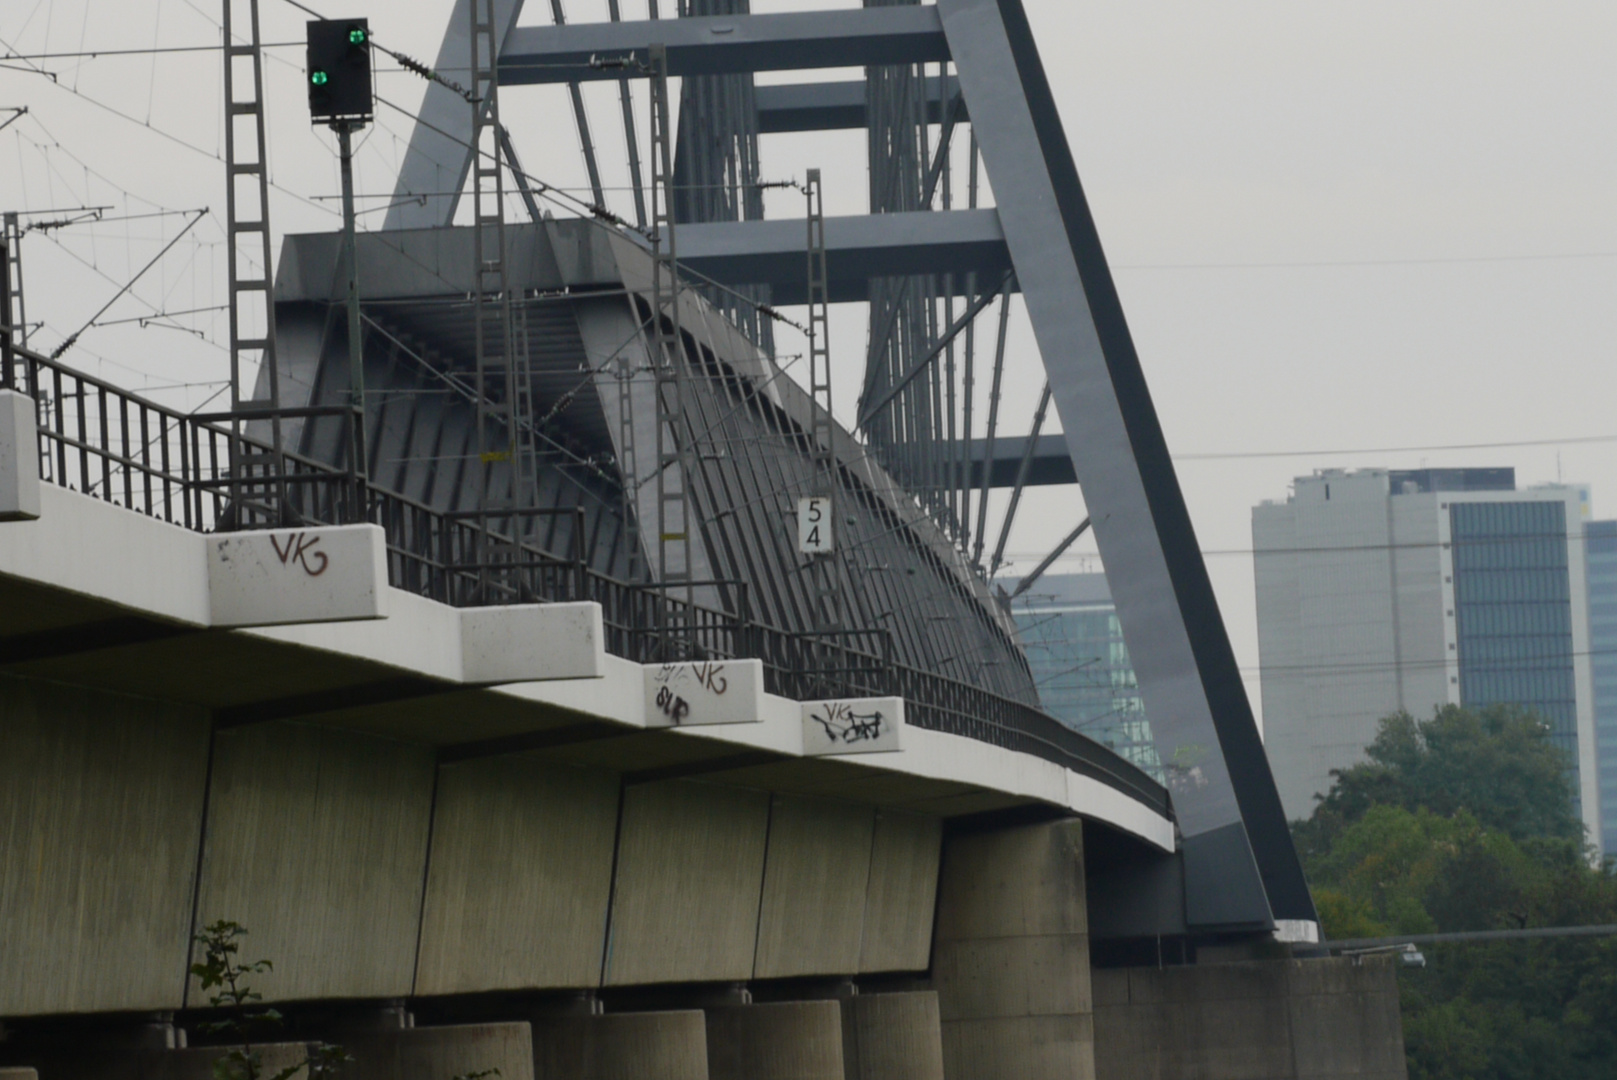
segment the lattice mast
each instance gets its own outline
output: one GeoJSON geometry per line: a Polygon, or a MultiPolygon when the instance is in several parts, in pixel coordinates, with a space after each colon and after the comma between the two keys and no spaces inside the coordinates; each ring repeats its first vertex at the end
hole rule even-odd
{"type": "Polygon", "coordinates": [[[273,296],[262,56],[258,0],[223,0],[227,256],[230,351],[230,458],[228,486],[233,520],[221,524],[282,523],[290,513],[286,498],[273,296]],[[252,421],[268,421],[272,448],[267,453],[246,442],[246,425],[252,421]],[[253,133],[247,141],[248,158],[244,160],[236,122],[243,117],[251,118],[253,133]],[[249,376],[262,383],[268,397],[258,398],[243,382],[249,376]],[[245,14],[246,43],[236,40],[237,14],[245,14]]]}
{"type": "Polygon", "coordinates": [[[679,603],[662,605],[668,637],[676,639],[694,599],[690,531],[692,526],[689,488],[694,479],[694,454],[686,427],[686,374],[680,341],[679,286],[676,257],[673,153],[666,51],[662,45],[652,45],[650,52],[652,100],[651,117],[651,204],[653,235],[653,292],[651,338],[651,362],[655,376],[657,427],[658,578],[664,596],[679,603]]]}
{"type": "Polygon", "coordinates": [[[840,520],[838,516],[838,470],[834,442],[835,430],[828,332],[829,295],[821,170],[808,169],[804,189],[806,201],[809,382],[812,397],[811,452],[816,496],[828,500],[826,513],[832,537],[832,550],[812,556],[815,607],[814,614],[818,630],[835,632],[843,629],[842,591],[836,570],[840,520]]]}
{"type": "Polygon", "coordinates": [[[490,521],[505,516],[513,538],[519,537],[527,522],[515,512],[530,503],[535,490],[531,395],[526,361],[517,343],[509,284],[503,160],[498,95],[498,51],[493,0],[471,0],[470,62],[474,90],[472,135],[473,225],[474,247],[473,304],[477,466],[478,578],[485,595],[491,587],[495,550],[490,521]],[[493,475],[498,462],[507,463],[508,491],[497,491],[493,475]]]}

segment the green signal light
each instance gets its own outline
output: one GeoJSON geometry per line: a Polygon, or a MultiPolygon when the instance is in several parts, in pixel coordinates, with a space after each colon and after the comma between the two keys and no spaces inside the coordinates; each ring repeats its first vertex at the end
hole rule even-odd
{"type": "Polygon", "coordinates": [[[318,86],[323,86],[328,83],[329,78],[326,72],[317,70],[311,73],[310,80],[313,85],[318,86]]]}
{"type": "Polygon", "coordinates": [[[354,28],[350,30],[348,38],[350,43],[356,45],[360,45],[365,43],[367,39],[367,34],[365,30],[361,28],[354,28]]]}

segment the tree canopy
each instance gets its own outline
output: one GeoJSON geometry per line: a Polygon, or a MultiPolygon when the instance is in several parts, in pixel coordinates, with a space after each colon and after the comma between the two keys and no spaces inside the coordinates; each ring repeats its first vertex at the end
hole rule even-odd
{"type": "MultiPolygon", "coordinates": [[[[1602,869],[1592,866],[1562,754],[1550,742],[1546,725],[1530,712],[1502,707],[1476,711],[1447,706],[1424,722],[1402,713],[1385,718],[1364,763],[1333,772],[1334,782],[1309,819],[1292,825],[1327,937],[1332,940],[1400,934],[1617,923],[1617,881],[1610,860],[1602,869]]],[[[1412,1080],[1585,1080],[1617,1076],[1617,941],[1607,937],[1442,945],[1424,949],[1429,965],[1400,975],[1405,1034],[1412,1080]]]]}

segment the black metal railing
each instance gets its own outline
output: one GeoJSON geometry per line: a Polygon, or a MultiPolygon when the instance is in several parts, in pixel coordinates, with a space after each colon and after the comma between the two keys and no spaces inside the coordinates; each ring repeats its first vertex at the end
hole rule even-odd
{"type": "Polygon", "coordinates": [[[583,545],[582,510],[496,511],[486,515],[440,511],[383,489],[368,488],[362,512],[355,514],[353,477],[334,466],[246,439],[252,453],[242,454],[243,437],[226,426],[151,402],[16,345],[6,350],[0,382],[36,399],[41,476],[49,482],[190,530],[208,532],[241,525],[229,496],[245,486],[278,484],[291,519],[309,524],[335,524],[360,518],[382,526],[386,536],[389,582],[395,587],[454,606],[585,600],[601,604],[608,652],[641,663],[684,659],[761,658],[768,691],[796,700],[893,695],[905,699],[907,723],[1038,756],[1091,776],[1166,814],[1171,812],[1167,792],[1142,770],[1034,707],[961,681],[896,663],[887,629],[797,634],[754,621],[745,582],[694,582],[675,587],[622,581],[590,568],[583,545]],[[576,514],[571,552],[556,554],[522,538],[522,517],[537,514],[576,514]],[[675,591],[726,598],[727,611],[678,598],[675,591]]]}

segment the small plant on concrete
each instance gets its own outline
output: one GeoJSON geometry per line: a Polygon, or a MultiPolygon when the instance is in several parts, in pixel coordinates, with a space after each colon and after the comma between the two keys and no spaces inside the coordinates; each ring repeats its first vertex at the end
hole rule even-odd
{"type": "Polygon", "coordinates": [[[246,962],[239,961],[240,939],[246,936],[247,929],[234,921],[218,920],[193,937],[203,949],[204,959],[189,968],[204,991],[219,991],[208,998],[214,1007],[226,1010],[224,1019],[200,1025],[200,1031],[230,1035],[239,1043],[213,1063],[214,1080],[287,1080],[306,1068],[308,1080],[325,1080],[352,1059],[341,1046],[316,1042],[302,1060],[265,1077],[261,1053],[254,1044],[283,1025],[282,1015],[273,1008],[255,1006],[263,996],[252,990],[246,979],[274,970],[268,959],[246,962]]]}

